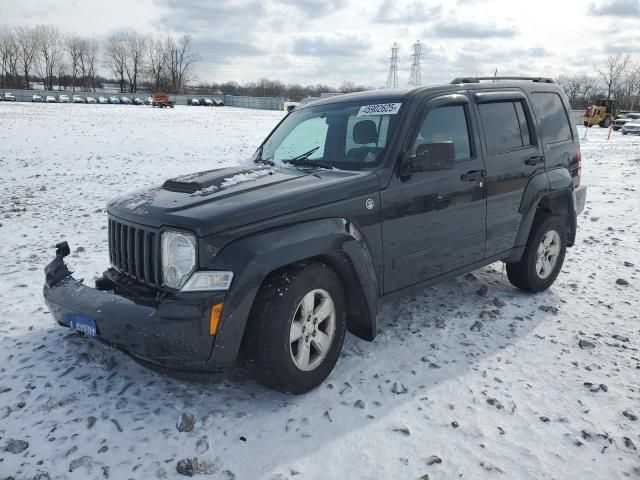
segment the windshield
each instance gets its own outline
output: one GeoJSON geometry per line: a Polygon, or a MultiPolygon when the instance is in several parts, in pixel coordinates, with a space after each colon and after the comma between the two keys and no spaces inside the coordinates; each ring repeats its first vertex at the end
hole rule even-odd
{"type": "Polygon", "coordinates": [[[360,101],[313,106],[292,112],[277,128],[258,151],[255,157],[257,161],[305,163],[311,165],[315,162],[319,166],[353,170],[365,169],[377,166],[381,161],[386,148],[390,141],[398,121],[401,102],[377,103],[370,101],[360,101]]]}

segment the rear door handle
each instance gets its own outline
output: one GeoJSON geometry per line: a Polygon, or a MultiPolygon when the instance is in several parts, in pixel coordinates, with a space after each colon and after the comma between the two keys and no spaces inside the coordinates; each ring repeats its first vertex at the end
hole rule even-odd
{"type": "Polygon", "coordinates": [[[535,156],[525,160],[525,164],[527,165],[531,165],[531,166],[539,164],[544,162],[545,159],[544,156],[535,156]]]}
{"type": "Polygon", "coordinates": [[[484,170],[472,170],[460,176],[461,180],[465,181],[469,181],[471,182],[476,181],[486,176],[486,171],[484,170]]]}

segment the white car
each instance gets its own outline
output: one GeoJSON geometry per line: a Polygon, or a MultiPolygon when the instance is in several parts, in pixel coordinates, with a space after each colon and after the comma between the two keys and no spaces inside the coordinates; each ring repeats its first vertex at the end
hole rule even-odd
{"type": "Polygon", "coordinates": [[[123,104],[131,104],[131,99],[129,97],[123,96],[124,97],[120,97],[120,103],[123,104]]]}
{"type": "Polygon", "coordinates": [[[96,98],[94,97],[89,96],[87,97],[86,98],[86,103],[89,104],[96,104],[96,98]]]}
{"type": "Polygon", "coordinates": [[[58,97],[58,102],[61,103],[71,103],[71,100],[69,96],[65,94],[59,94],[58,97]]]}
{"type": "Polygon", "coordinates": [[[629,123],[626,123],[621,129],[623,135],[632,134],[636,135],[640,135],[640,119],[629,123]]]}
{"type": "Polygon", "coordinates": [[[72,102],[75,103],[85,103],[84,99],[82,97],[75,95],[72,98],[72,102]]]}
{"type": "Polygon", "coordinates": [[[613,130],[620,130],[625,124],[640,120],[640,113],[631,112],[622,115],[616,119],[612,122],[612,126],[613,130]]]}
{"type": "Polygon", "coordinates": [[[101,104],[108,104],[109,102],[109,101],[106,97],[102,96],[101,96],[99,97],[98,98],[98,103],[101,104]]]}
{"type": "Polygon", "coordinates": [[[15,102],[16,100],[15,96],[11,93],[10,92],[6,92],[3,97],[3,100],[6,101],[10,101],[15,102]]]}
{"type": "Polygon", "coordinates": [[[47,95],[45,101],[47,103],[57,103],[57,101],[56,97],[52,95],[47,95]]]}
{"type": "Polygon", "coordinates": [[[42,96],[35,94],[33,95],[32,96],[32,102],[40,103],[44,101],[42,97],[42,96]]]}

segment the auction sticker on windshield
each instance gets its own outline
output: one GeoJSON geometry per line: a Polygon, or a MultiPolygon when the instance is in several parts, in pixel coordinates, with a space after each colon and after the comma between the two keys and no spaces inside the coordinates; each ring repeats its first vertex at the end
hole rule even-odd
{"type": "Polygon", "coordinates": [[[401,103],[387,103],[383,104],[366,105],[359,108],[357,116],[382,115],[393,115],[397,114],[401,106],[401,103]]]}

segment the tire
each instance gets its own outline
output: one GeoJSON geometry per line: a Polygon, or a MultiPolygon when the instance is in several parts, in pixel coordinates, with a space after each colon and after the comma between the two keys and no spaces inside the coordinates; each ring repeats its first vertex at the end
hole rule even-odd
{"type": "Polygon", "coordinates": [[[611,119],[610,117],[606,117],[603,121],[599,123],[599,127],[603,128],[607,128],[609,127],[611,123],[611,119]]]}
{"type": "Polygon", "coordinates": [[[583,124],[585,127],[590,128],[592,127],[592,124],[586,121],[584,121],[583,124]]]}
{"type": "Polygon", "coordinates": [[[567,244],[567,229],[564,217],[545,214],[535,219],[523,256],[519,262],[507,264],[507,273],[509,281],[518,288],[532,292],[538,292],[548,289],[556,279],[562,267],[566,252],[567,244]],[[554,251],[558,251],[553,260],[549,257],[549,263],[538,263],[538,255],[540,248],[542,253],[547,252],[550,256],[554,251]],[[543,240],[546,242],[544,247],[542,244],[543,240]]]}
{"type": "Polygon", "coordinates": [[[342,283],[333,270],[323,264],[312,263],[292,267],[271,276],[263,284],[253,305],[244,341],[243,350],[249,369],[258,382],[269,388],[286,393],[301,394],[308,392],[321,384],[330,374],[336,363],[342,348],[346,331],[346,301],[342,283]],[[313,316],[310,324],[304,321],[303,310],[311,311],[309,301],[314,303],[313,313],[318,314],[320,305],[325,305],[319,315],[330,314],[323,319],[319,316],[317,326],[313,322],[313,316]],[[297,340],[291,341],[291,337],[298,334],[302,335],[297,340]],[[309,356],[305,358],[304,351],[308,348],[309,356]],[[334,314],[329,311],[332,301],[334,314]],[[318,349],[324,344],[325,349],[318,349]]]}

